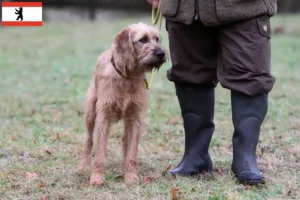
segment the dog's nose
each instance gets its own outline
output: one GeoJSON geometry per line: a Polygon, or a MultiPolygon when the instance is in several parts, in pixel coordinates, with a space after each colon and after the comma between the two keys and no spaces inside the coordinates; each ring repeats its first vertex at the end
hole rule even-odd
{"type": "Polygon", "coordinates": [[[161,49],[157,49],[155,52],[156,56],[161,59],[165,56],[165,52],[161,49]]]}

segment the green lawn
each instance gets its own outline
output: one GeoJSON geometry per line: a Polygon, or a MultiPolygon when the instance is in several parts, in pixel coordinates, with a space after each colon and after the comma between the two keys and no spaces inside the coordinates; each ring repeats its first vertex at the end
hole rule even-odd
{"type": "MultiPolygon", "coordinates": [[[[110,47],[112,39],[119,30],[128,24],[140,21],[150,23],[150,18],[123,18],[117,21],[98,21],[94,23],[82,22],[66,24],[45,23],[43,27],[31,28],[0,28],[0,188],[0,199],[102,199],[130,200],[139,199],[171,199],[170,189],[172,185],[178,188],[179,199],[284,199],[300,199],[300,28],[295,26],[300,22],[300,16],[288,17],[277,16],[271,20],[274,26],[283,25],[287,33],[282,35],[273,35],[272,52],[273,72],[277,79],[274,89],[270,94],[268,115],[263,125],[258,151],[258,163],[266,178],[267,184],[262,187],[249,187],[237,184],[230,172],[232,153],[231,139],[233,130],[232,126],[229,91],[218,86],[216,94],[216,110],[215,114],[216,130],[212,140],[210,149],[216,172],[193,178],[178,178],[174,180],[162,175],[169,165],[174,166],[180,161],[184,145],[183,128],[173,84],[167,80],[165,74],[171,63],[166,63],[155,77],[153,86],[149,93],[149,107],[146,119],[147,131],[142,137],[139,148],[139,170],[140,184],[127,186],[122,178],[120,124],[113,127],[109,140],[105,185],[101,187],[88,186],[89,172],[78,174],[76,168],[79,162],[84,137],[83,110],[83,101],[97,57],[101,52],[110,47]]],[[[166,32],[163,28],[164,42],[168,47],[166,32]]]]}

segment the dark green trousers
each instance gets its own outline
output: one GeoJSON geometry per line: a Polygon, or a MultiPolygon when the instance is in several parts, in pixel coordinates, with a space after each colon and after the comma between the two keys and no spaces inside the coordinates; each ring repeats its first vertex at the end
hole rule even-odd
{"type": "Polygon", "coordinates": [[[203,25],[199,20],[190,25],[186,25],[179,23],[168,21],[166,23],[166,27],[169,35],[170,55],[172,63],[172,67],[168,70],[167,76],[170,81],[184,84],[199,85],[203,85],[215,87],[219,82],[225,88],[246,94],[252,96],[263,94],[271,91],[275,82],[275,78],[270,72],[270,61],[271,53],[270,42],[271,36],[270,17],[266,16],[260,16],[255,18],[219,27],[208,27],[203,25]]]}

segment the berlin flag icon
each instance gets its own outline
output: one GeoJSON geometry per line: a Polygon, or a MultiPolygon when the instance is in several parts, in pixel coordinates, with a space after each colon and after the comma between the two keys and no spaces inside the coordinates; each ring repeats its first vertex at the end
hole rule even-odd
{"type": "Polygon", "coordinates": [[[2,26],[42,26],[42,2],[2,2],[2,26]]]}

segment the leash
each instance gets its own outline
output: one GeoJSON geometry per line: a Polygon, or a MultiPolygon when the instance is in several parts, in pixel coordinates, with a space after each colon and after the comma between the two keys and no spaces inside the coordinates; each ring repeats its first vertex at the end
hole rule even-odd
{"type": "Polygon", "coordinates": [[[155,9],[152,5],[152,22],[154,25],[157,24],[158,20],[159,22],[159,30],[161,30],[162,15],[160,11],[160,8],[161,0],[159,0],[159,2],[158,6],[156,10],[156,11],[155,13],[155,9]]]}
{"type": "MultiPolygon", "coordinates": [[[[156,10],[152,4],[152,15],[151,20],[152,18],[152,24],[155,25],[156,25],[158,21],[159,23],[159,30],[161,30],[162,16],[161,12],[160,11],[160,6],[161,0],[159,0],[159,3],[157,8],[156,10]]],[[[147,79],[145,79],[145,85],[147,89],[150,89],[151,87],[155,72],[155,70],[153,67],[151,74],[150,82],[148,83],[147,79]]]]}

